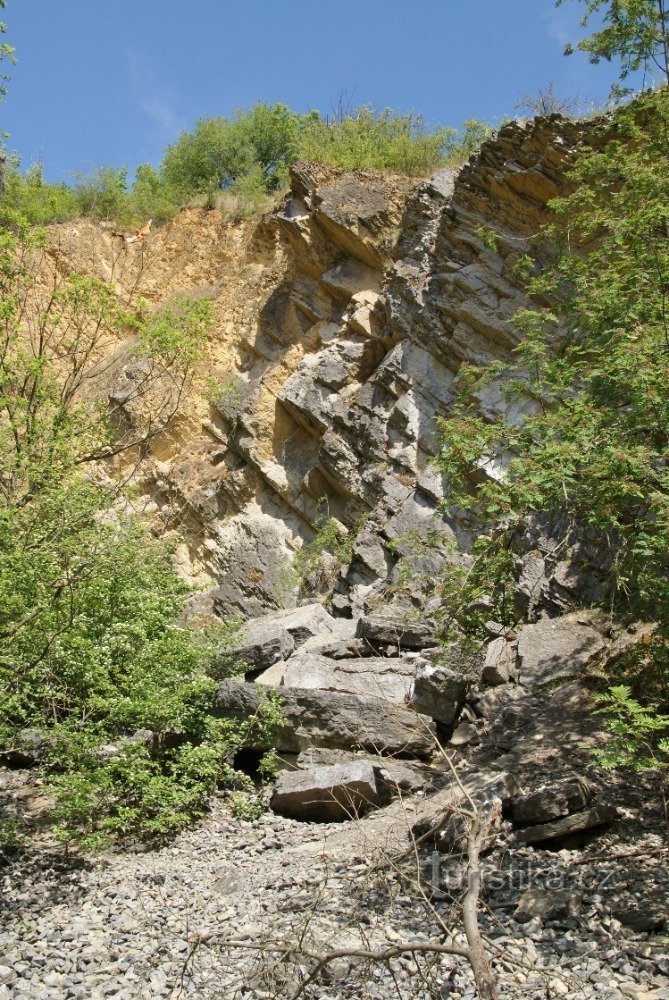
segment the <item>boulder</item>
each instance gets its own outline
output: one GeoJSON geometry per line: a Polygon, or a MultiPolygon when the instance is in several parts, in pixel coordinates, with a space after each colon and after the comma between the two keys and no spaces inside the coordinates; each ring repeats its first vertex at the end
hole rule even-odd
{"type": "Polygon", "coordinates": [[[503,637],[498,637],[488,644],[485,655],[485,661],[481,678],[483,683],[494,687],[509,683],[515,668],[516,653],[515,646],[503,637]]]}
{"type": "Polygon", "coordinates": [[[417,669],[409,697],[409,703],[414,709],[441,723],[448,725],[453,723],[464,703],[469,686],[466,677],[446,668],[425,663],[417,669]]]}
{"type": "Polygon", "coordinates": [[[281,611],[248,620],[242,627],[235,643],[234,653],[236,660],[245,664],[249,673],[260,672],[285,659],[299,646],[314,636],[323,636],[323,642],[331,641],[336,635],[336,621],[320,604],[316,603],[284,611],[281,611]]]}
{"type": "Polygon", "coordinates": [[[375,696],[391,702],[402,704],[407,700],[416,670],[416,661],[402,658],[390,658],[376,657],[335,660],[309,651],[293,655],[286,665],[283,682],[286,687],[307,689],[312,688],[375,696]]]}
{"type": "Polygon", "coordinates": [[[533,686],[580,677],[586,667],[596,659],[606,647],[600,633],[573,614],[554,619],[543,619],[535,624],[526,625],[519,634],[518,653],[521,685],[533,686]]]}
{"type": "Polygon", "coordinates": [[[16,732],[13,737],[11,746],[4,750],[0,750],[0,765],[18,769],[35,767],[47,758],[50,747],[54,739],[46,732],[41,730],[25,728],[16,732]]]}
{"type": "Polygon", "coordinates": [[[272,739],[261,742],[256,749],[267,749],[273,744],[280,752],[297,753],[311,746],[351,750],[357,748],[385,755],[424,758],[429,757],[434,749],[433,727],[430,719],[417,714],[408,708],[393,704],[378,698],[339,692],[281,687],[260,687],[254,684],[228,680],[220,684],[215,698],[214,713],[220,717],[242,721],[255,713],[269,691],[279,696],[284,723],[272,739]]]}
{"type": "Polygon", "coordinates": [[[547,823],[528,826],[516,831],[516,840],[521,843],[532,844],[547,842],[557,840],[594,829],[609,823],[616,819],[617,813],[615,807],[601,803],[592,807],[547,823]]]}
{"type": "Polygon", "coordinates": [[[330,766],[315,765],[305,770],[285,772],[279,778],[270,802],[271,809],[278,814],[304,820],[323,822],[336,822],[359,817],[372,808],[383,804],[389,798],[386,788],[386,778],[381,767],[364,760],[347,762],[330,766]]]}
{"type": "Polygon", "coordinates": [[[408,612],[404,609],[391,607],[363,617],[359,620],[356,633],[357,637],[366,639],[375,646],[392,646],[399,649],[419,650],[436,646],[434,622],[428,621],[407,621],[408,612]]]}
{"type": "Polygon", "coordinates": [[[436,849],[445,853],[466,849],[466,841],[469,823],[466,813],[471,811],[473,802],[485,822],[489,824],[491,833],[497,829],[501,821],[501,810],[514,793],[516,786],[513,777],[505,772],[483,772],[463,777],[460,784],[454,782],[445,790],[424,801],[412,828],[412,836],[420,841],[429,840],[436,849]]]}
{"type": "Polygon", "coordinates": [[[594,804],[598,797],[598,789],[586,778],[575,775],[544,784],[534,791],[520,794],[514,797],[511,815],[514,822],[520,824],[535,824],[546,823],[585,809],[594,804]]]}
{"type": "Polygon", "coordinates": [[[439,771],[427,765],[390,758],[358,753],[354,754],[341,750],[326,749],[313,747],[303,751],[297,756],[296,765],[299,769],[308,769],[314,766],[330,766],[363,760],[371,763],[377,767],[382,766],[384,773],[384,779],[390,791],[398,791],[406,793],[412,793],[432,787],[441,776],[439,771]]]}

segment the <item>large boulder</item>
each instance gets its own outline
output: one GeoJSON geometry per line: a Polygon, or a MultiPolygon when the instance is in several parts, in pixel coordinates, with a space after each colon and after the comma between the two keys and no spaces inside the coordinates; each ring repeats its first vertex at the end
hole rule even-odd
{"type": "Polygon", "coordinates": [[[576,775],[545,783],[533,791],[514,796],[511,815],[515,824],[537,824],[549,822],[590,807],[598,800],[599,791],[595,785],[585,777],[576,775]]]}
{"type": "Polygon", "coordinates": [[[234,654],[238,662],[245,664],[249,673],[260,672],[285,659],[298,647],[313,637],[323,637],[323,643],[331,641],[337,637],[337,621],[318,602],[301,607],[273,613],[249,620],[242,627],[235,643],[234,654]]]}
{"type": "Polygon", "coordinates": [[[589,831],[610,823],[617,818],[617,811],[615,807],[603,803],[599,803],[587,809],[579,811],[547,823],[528,826],[516,831],[516,838],[519,843],[534,844],[559,840],[563,838],[589,831]]]}
{"type": "Polygon", "coordinates": [[[360,817],[372,807],[381,805],[390,798],[386,790],[387,777],[381,767],[365,760],[351,761],[330,766],[314,765],[307,769],[285,772],[280,776],[271,799],[270,806],[273,811],[282,815],[304,820],[323,822],[335,822],[360,817]]]}
{"type": "Polygon", "coordinates": [[[422,650],[436,645],[435,626],[431,621],[410,620],[405,609],[391,607],[363,617],[359,620],[356,634],[359,638],[363,638],[375,646],[390,646],[399,650],[422,650]]]}
{"type": "Polygon", "coordinates": [[[364,761],[383,768],[383,778],[390,792],[412,793],[432,788],[444,778],[440,770],[427,764],[359,752],[355,754],[342,750],[318,748],[313,747],[301,752],[296,759],[296,768],[306,770],[319,766],[331,766],[364,761]]]}
{"type": "Polygon", "coordinates": [[[380,698],[330,691],[277,687],[265,687],[237,681],[223,681],[216,694],[214,710],[219,717],[242,721],[255,714],[269,692],[279,696],[284,722],[272,740],[259,741],[258,749],[268,749],[271,744],[284,753],[297,753],[311,746],[351,750],[357,748],[386,755],[423,758],[429,757],[435,747],[431,720],[405,707],[394,705],[380,698]]]}
{"type": "Polygon", "coordinates": [[[468,691],[469,683],[465,676],[449,669],[423,662],[416,672],[409,696],[409,703],[416,711],[427,715],[431,718],[446,725],[452,725],[464,703],[468,691]]]}
{"type": "Polygon", "coordinates": [[[287,687],[308,689],[313,688],[373,696],[395,703],[403,703],[407,700],[416,670],[416,659],[372,657],[341,659],[337,660],[315,653],[305,652],[296,654],[287,662],[282,683],[287,687]]]}
{"type": "Polygon", "coordinates": [[[573,614],[554,619],[543,619],[535,624],[525,625],[520,634],[518,644],[518,655],[521,683],[528,687],[580,677],[584,671],[604,650],[606,644],[599,632],[578,616],[573,614]]]}

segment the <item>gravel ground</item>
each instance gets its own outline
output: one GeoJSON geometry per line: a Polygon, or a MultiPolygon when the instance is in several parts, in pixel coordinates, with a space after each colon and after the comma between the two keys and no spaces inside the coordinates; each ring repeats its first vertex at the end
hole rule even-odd
{"type": "MultiPolygon", "coordinates": [[[[0,871],[0,1000],[75,998],[220,998],[226,1000],[294,996],[311,959],[282,955],[280,943],[294,947],[299,936],[304,950],[313,954],[341,948],[379,949],[440,938],[439,923],[456,929],[451,943],[463,944],[451,898],[459,893],[459,866],[425,850],[417,861],[378,866],[361,846],[380,834],[379,815],[345,825],[308,825],[267,814],[253,824],[234,820],[221,799],[206,820],[157,852],[108,854],[87,863],[66,864],[43,852],[26,853],[0,871]],[[417,887],[417,869],[421,869],[424,900],[417,887]]],[[[504,998],[609,997],[618,1000],[669,1000],[669,963],[666,931],[640,930],[669,900],[667,856],[657,835],[640,832],[631,840],[615,832],[595,838],[581,850],[496,849],[485,861],[487,887],[481,921],[495,959],[504,998]],[[515,905],[528,887],[570,895],[571,913],[554,919],[533,918],[522,924],[514,918],[515,905]]],[[[324,976],[303,995],[308,998],[361,998],[365,1000],[449,998],[460,1000],[475,996],[468,968],[461,958],[413,955],[402,955],[384,964],[342,958],[328,965],[324,976]]]]}

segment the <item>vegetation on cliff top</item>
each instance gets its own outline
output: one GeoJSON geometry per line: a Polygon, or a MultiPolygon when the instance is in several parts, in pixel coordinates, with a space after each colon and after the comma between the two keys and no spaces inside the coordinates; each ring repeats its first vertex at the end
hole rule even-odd
{"type": "Polygon", "coordinates": [[[249,111],[238,110],[233,116],[202,119],[168,148],[158,170],[147,164],[140,166],[130,186],[126,168],[104,167],[73,178],[72,184],[46,182],[40,163],[23,170],[16,157],[9,157],[6,168],[4,205],[9,209],[20,212],[30,223],[41,225],[84,216],[130,226],[150,218],[159,223],[172,217],[182,206],[197,203],[220,208],[237,218],[267,209],[275,196],[287,190],[289,165],[301,159],[349,169],[372,168],[414,176],[425,176],[444,164],[462,164],[493,130],[478,120],[466,121],[461,129],[437,127],[431,130],[419,114],[402,114],[388,109],[379,113],[368,107],[342,109],[330,119],[314,112],[301,116],[282,104],[257,103],[249,111]]]}

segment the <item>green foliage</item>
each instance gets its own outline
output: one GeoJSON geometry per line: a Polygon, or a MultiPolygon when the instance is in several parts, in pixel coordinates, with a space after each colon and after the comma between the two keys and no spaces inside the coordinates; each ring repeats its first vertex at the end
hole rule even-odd
{"type": "Polygon", "coordinates": [[[583,528],[611,565],[606,603],[623,616],[648,618],[668,627],[669,478],[667,468],[667,430],[669,419],[666,290],[669,285],[669,167],[667,95],[665,91],[638,100],[600,128],[598,147],[583,150],[570,171],[575,193],[554,203],[555,222],[543,235],[556,252],[552,264],[529,282],[529,293],[553,302],[568,330],[556,344],[557,314],[546,308],[524,311],[516,319],[525,336],[512,365],[462,369],[462,404],[453,419],[442,422],[441,464],[451,479],[451,506],[472,506],[489,528],[467,581],[470,588],[507,593],[509,575],[491,557],[502,558],[510,570],[517,533],[530,514],[567,515],[568,524],[583,528]],[[492,380],[503,380],[507,402],[533,405],[523,419],[488,422],[477,416],[473,390],[492,380]],[[487,465],[501,468],[501,474],[480,476],[487,465]]]}
{"type": "Polygon", "coordinates": [[[428,128],[419,114],[404,115],[388,110],[380,112],[364,107],[326,122],[317,111],[301,116],[281,104],[257,104],[248,111],[239,110],[230,118],[204,118],[169,147],[158,171],[148,164],[140,165],[130,186],[126,167],[100,166],[76,176],[73,184],[45,182],[41,163],[22,171],[17,156],[11,157],[7,170],[7,189],[3,207],[5,222],[10,212],[18,213],[34,226],[85,217],[133,228],[150,218],[157,224],[168,220],[185,204],[203,204],[237,220],[271,209],[277,196],[288,188],[288,167],[299,158],[350,169],[369,167],[422,177],[443,164],[461,165],[493,131],[476,119],[466,121],[461,129],[428,128]]]}
{"type": "Polygon", "coordinates": [[[11,855],[22,849],[25,844],[25,838],[21,830],[20,825],[17,820],[9,818],[0,818],[0,860],[4,856],[11,855]]]}
{"type": "MultiPolygon", "coordinates": [[[[0,62],[6,61],[10,64],[15,64],[16,60],[14,56],[15,48],[5,42],[0,45],[0,62]]],[[[3,102],[7,92],[5,84],[10,77],[4,73],[0,75],[0,103],[3,102]]],[[[0,35],[6,34],[7,27],[4,22],[0,22],[0,35]]],[[[6,8],[6,0],[0,0],[0,9],[6,8]]]]}
{"type": "Polygon", "coordinates": [[[302,118],[282,104],[269,105],[258,103],[249,111],[238,110],[232,118],[213,118],[198,121],[193,131],[183,133],[174,145],[167,149],[162,169],[166,183],[181,193],[182,198],[223,190],[254,198],[278,189],[285,183],[288,165],[298,158],[297,134],[302,118]]]}
{"type": "Polygon", "coordinates": [[[607,727],[611,735],[605,747],[592,752],[597,764],[606,769],[625,767],[640,771],[652,768],[669,773],[669,737],[661,735],[669,732],[669,715],[659,713],[656,706],[641,705],[633,696],[629,685],[613,686],[608,693],[596,696],[599,706],[597,712],[608,716],[607,727]]]}
{"type": "Polygon", "coordinates": [[[421,116],[414,113],[402,114],[387,109],[379,113],[368,107],[362,107],[330,123],[317,115],[303,128],[300,138],[300,158],[346,169],[376,168],[414,176],[424,176],[438,167],[443,161],[455,130],[440,128],[430,132],[421,116]]]}
{"type": "Polygon", "coordinates": [[[340,569],[351,561],[353,547],[358,530],[347,531],[335,517],[320,516],[317,522],[318,529],[312,540],[301,547],[294,555],[290,569],[291,582],[293,586],[306,587],[311,591],[320,592],[329,588],[340,569]]]}
{"type": "Polygon", "coordinates": [[[45,299],[38,279],[46,266],[42,237],[16,221],[13,230],[0,231],[0,746],[12,746],[16,732],[26,727],[47,733],[47,771],[56,802],[54,829],[66,842],[79,835],[89,847],[109,836],[139,835],[160,840],[169,836],[203,810],[217,782],[233,777],[229,760],[248,737],[275,724],[276,708],[271,704],[242,726],[225,725],[211,718],[213,695],[231,657],[223,657],[232,629],[231,623],[195,629],[181,621],[188,589],[175,572],[170,549],[125,512],[125,493],[112,479],[91,473],[91,462],[139,447],[168,425],[198,364],[212,315],[207,301],[179,300],[149,318],[142,302],[121,306],[111,286],[75,275],[58,278],[45,299]],[[124,407],[149,400],[147,424],[141,423],[141,404],[126,433],[112,430],[119,424],[99,393],[98,378],[110,351],[117,351],[119,334],[135,344],[125,361],[136,366],[135,395],[124,407]]]}
{"type": "Polygon", "coordinates": [[[6,217],[7,211],[19,213],[31,224],[42,225],[47,223],[68,221],[80,215],[80,208],[75,192],[66,183],[52,184],[44,181],[42,164],[35,164],[22,174],[16,157],[10,157],[5,164],[5,188],[2,206],[2,212],[6,217]]]}
{"type": "MultiPolygon", "coordinates": [[[[590,61],[596,65],[603,59],[608,62],[618,60],[620,64],[620,80],[624,81],[633,73],[643,71],[645,75],[655,72],[659,73],[661,84],[669,85],[669,8],[664,0],[584,0],[586,11],[581,23],[586,28],[592,18],[603,15],[603,28],[578,43],[577,49],[588,54],[590,61]]],[[[566,55],[573,53],[573,47],[569,44],[565,50],[566,55]]],[[[614,88],[614,93],[626,93],[619,85],[614,88]]],[[[555,0],[558,7],[566,0],[555,0]]]]}

